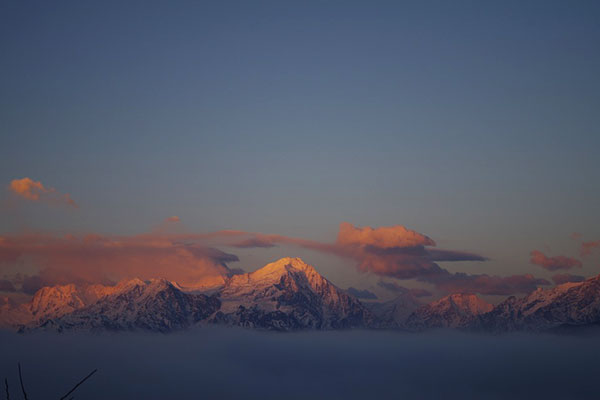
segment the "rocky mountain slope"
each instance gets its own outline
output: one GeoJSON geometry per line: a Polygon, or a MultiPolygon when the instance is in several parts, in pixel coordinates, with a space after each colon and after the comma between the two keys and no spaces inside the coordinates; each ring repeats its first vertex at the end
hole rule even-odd
{"type": "Polygon", "coordinates": [[[424,304],[420,301],[411,293],[407,292],[408,293],[403,293],[391,300],[384,302],[373,302],[365,303],[365,305],[379,321],[379,325],[383,328],[387,328],[391,329],[398,328],[405,328],[408,317],[415,311],[424,304]]]}
{"type": "Polygon", "coordinates": [[[229,279],[220,293],[221,309],[213,319],[215,323],[280,330],[309,329],[336,329],[368,327],[374,323],[374,319],[370,312],[356,299],[336,287],[318,273],[315,269],[298,258],[283,258],[252,273],[236,275],[229,279]]]}
{"type": "Polygon", "coordinates": [[[572,328],[581,328],[600,324],[600,275],[581,282],[561,284],[551,289],[538,289],[527,296],[522,298],[510,297],[498,305],[490,312],[479,317],[472,325],[471,329],[492,332],[528,331],[548,331],[572,328]]]}
{"type": "Polygon", "coordinates": [[[296,258],[284,258],[249,274],[235,275],[227,279],[224,286],[211,296],[199,293],[186,293],[176,284],[160,279],[145,282],[137,279],[122,282],[113,287],[97,285],[82,287],[71,285],[44,288],[37,292],[32,300],[9,313],[13,318],[4,318],[13,326],[20,326],[21,331],[45,330],[60,331],[141,330],[165,332],[186,328],[198,323],[229,325],[272,330],[329,329],[364,328],[375,326],[374,317],[359,301],[336,287],[323,277],[311,266],[296,258]]]}
{"type": "Polygon", "coordinates": [[[490,312],[494,307],[473,294],[451,294],[439,300],[419,308],[408,317],[405,326],[412,330],[420,330],[446,328],[461,328],[469,326],[477,316],[490,312]]]}
{"type": "Polygon", "coordinates": [[[7,298],[0,303],[0,326],[15,328],[25,331],[46,330],[59,331],[106,331],[141,330],[163,332],[184,329],[195,325],[210,324],[285,331],[310,329],[321,330],[358,328],[423,330],[445,328],[453,328],[489,332],[533,331],[537,332],[600,326],[600,276],[576,283],[566,283],[551,289],[539,289],[522,298],[511,297],[494,307],[472,294],[453,294],[424,306],[408,292],[385,303],[370,302],[363,304],[358,300],[335,286],[299,258],[283,258],[254,272],[228,277],[221,288],[208,294],[186,291],[174,283],[161,279],[146,281],[136,279],[124,281],[115,286],[89,285],[84,286],[68,285],[42,288],[33,297],[30,302],[14,307],[7,298]]]}
{"type": "Polygon", "coordinates": [[[147,282],[136,279],[124,282],[116,287],[112,293],[105,296],[93,303],[56,318],[48,318],[44,320],[37,320],[20,329],[24,331],[33,330],[72,331],[121,331],[144,330],[158,332],[167,332],[186,328],[200,321],[205,319],[218,310],[220,303],[218,299],[200,294],[188,294],[181,291],[168,281],[161,279],[152,280],[147,282]]]}

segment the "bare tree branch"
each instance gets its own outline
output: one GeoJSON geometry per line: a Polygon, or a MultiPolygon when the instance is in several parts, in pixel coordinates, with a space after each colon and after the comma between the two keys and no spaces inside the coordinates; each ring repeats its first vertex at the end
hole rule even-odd
{"type": "Polygon", "coordinates": [[[5,384],[6,396],[6,400],[10,400],[10,398],[8,382],[7,378],[5,378],[5,384]]]}
{"type": "Polygon", "coordinates": [[[97,372],[97,369],[95,369],[72,388],[70,391],[60,398],[60,400],[64,400],[72,393],[83,383],[95,373],[97,372]]]}
{"type": "Polygon", "coordinates": [[[24,385],[22,377],[21,367],[20,363],[18,363],[18,367],[20,383],[23,394],[24,400],[28,400],[28,398],[24,385]]]}

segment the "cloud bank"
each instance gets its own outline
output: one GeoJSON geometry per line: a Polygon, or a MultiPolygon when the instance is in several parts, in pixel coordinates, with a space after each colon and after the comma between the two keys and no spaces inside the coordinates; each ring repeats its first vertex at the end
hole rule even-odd
{"type": "Polygon", "coordinates": [[[541,252],[537,250],[533,250],[530,255],[531,255],[530,262],[535,265],[541,266],[541,267],[550,271],[554,271],[564,269],[566,270],[574,268],[581,268],[583,264],[579,260],[572,258],[564,256],[547,257],[546,255],[541,252]]]}
{"type": "Polygon", "coordinates": [[[233,230],[225,230],[207,233],[169,233],[163,229],[149,234],[119,237],[95,234],[57,236],[38,234],[0,236],[0,267],[24,261],[35,263],[39,271],[21,284],[24,291],[30,292],[41,285],[76,282],[106,282],[133,277],[144,279],[162,277],[187,286],[201,286],[218,285],[233,273],[226,263],[238,261],[237,255],[218,250],[220,246],[236,248],[268,248],[278,245],[292,245],[347,259],[359,270],[386,278],[411,279],[430,284],[442,293],[461,292],[507,295],[526,293],[550,282],[528,274],[503,277],[484,274],[453,273],[440,266],[437,262],[486,261],[485,257],[475,253],[455,250],[437,249],[433,240],[427,236],[399,225],[379,228],[357,227],[342,222],[335,242],[329,243],[279,235],[233,230]]]}
{"type": "Polygon", "coordinates": [[[60,237],[42,234],[28,234],[24,235],[0,236],[0,268],[6,268],[18,262],[33,263],[39,270],[38,274],[26,278],[22,285],[23,291],[30,293],[45,285],[60,284],[76,282],[105,283],[126,278],[138,277],[142,279],[161,277],[189,286],[204,285],[208,286],[220,284],[231,273],[225,263],[239,261],[237,256],[202,244],[197,241],[185,240],[178,236],[156,235],[152,234],[123,237],[112,237],[94,234],[80,236],[68,235],[60,237]]]}
{"type": "Polygon", "coordinates": [[[434,240],[427,236],[400,225],[376,228],[368,227],[357,227],[345,221],[340,226],[336,241],[332,244],[278,235],[235,231],[245,239],[235,243],[236,247],[270,247],[280,244],[294,245],[352,260],[357,268],[361,271],[375,274],[379,276],[404,280],[413,279],[432,284],[441,292],[448,293],[459,291],[487,294],[509,295],[527,293],[536,289],[538,285],[547,285],[551,283],[546,280],[536,278],[529,274],[504,277],[481,274],[452,273],[438,265],[439,262],[487,261],[485,257],[475,253],[455,250],[438,249],[434,240]]]}
{"type": "Polygon", "coordinates": [[[482,336],[441,332],[412,335],[395,332],[306,332],[284,335],[234,329],[203,328],[179,334],[163,335],[126,334],[114,335],[20,335],[0,333],[3,352],[0,362],[0,377],[7,377],[14,396],[19,392],[17,362],[21,363],[28,394],[31,399],[45,399],[50,394],[62,395],[88,372],[97,368],[99,372],[74,392],[76,399],[96,400],[147,399],[263,399],[267,400],[294,399],[343,399],[347,400],[380,399],[500,399],[523,400],[598,399],[597,377],[600,372],[600,343],[595,336],[574,338],[565,336],[529,335],[482,336]]]}

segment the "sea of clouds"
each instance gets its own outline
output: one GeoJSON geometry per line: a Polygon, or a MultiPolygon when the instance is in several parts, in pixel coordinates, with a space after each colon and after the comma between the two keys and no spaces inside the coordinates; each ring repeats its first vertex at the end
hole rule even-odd
{"type": "Polygon", "coordinates": [[[198,399],[453,399],[575,399],[598,398],[597,378],[600,374],[600,343],[595,336],[521,335],[485,336],[446,332],[425,334],[361,331],[337,332],[270,333],[228,328],[205,328],[170,335],[154,334],[43,334],[21,335],[6,332],[0,334],[0,379],[8,378],[13,398],[19,398],[17,362],[21,362],[25,384],[30,399],[59,398],[90,371],[97,368],[98,372],[74,393],[76,399],[156,399],[175,398],[198,399]]]}

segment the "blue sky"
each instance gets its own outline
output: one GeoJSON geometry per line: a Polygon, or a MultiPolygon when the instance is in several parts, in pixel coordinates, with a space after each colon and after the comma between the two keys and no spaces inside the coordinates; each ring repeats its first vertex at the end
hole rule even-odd
{"type": "MultiPolygon", "coordinates": [[[[440,246],[478,252],[493,260],[456,266],[459,271],[503,274],[531,272],[544,277],[546,273],[528,262],[529,252],[539,247],[551,255],[577,255],[578,247],[568,236],[576,230],[588,240],[600,239],[599,131],[600,115],[600,5],[596,2],[303,2],[4,2],[0,7],[0,183],[27,176],[71,194],[81,207],[75,211],[37,204],[11,206],[1,218],[0,232],[34,230],[130,234],[147,231],[168,216],[177,214],[191,232],[230,229],[275,233],[321,240],[334,240],[340,221],[373,226],[401,224],[433,237],[440,246]]],[[[241,259],[244,267],[273,258],[281,249],[241,259]]],[[[598,259],[584,261],[584,274],[598,274],[598,259]]],[[[323,268],[343,281],[342,267],[323,268]]],[[[317,255],[314,262],[328,263],[317,255]]]]}

